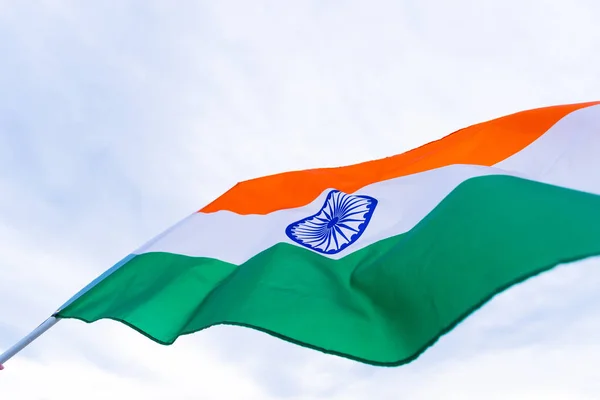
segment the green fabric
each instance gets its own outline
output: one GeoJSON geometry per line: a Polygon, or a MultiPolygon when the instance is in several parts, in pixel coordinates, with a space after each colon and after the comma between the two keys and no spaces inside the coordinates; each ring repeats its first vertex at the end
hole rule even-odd
{"type": "Polygon", "coordinates": [[[233,324],[255,328],[301,345],[377,365],[398,365],[411,361],[469,314],[503,289],[559,264],[600,254],[600,196],[506,176],[484,176],[465,181],[450,194],[423,220],[409,232],[378,242],[338,260],[329,259],[303,248],[281,243],[266,250],[239,266],[212,259],[190,257],[165,253],[152,253],[136,256],[56,314],[62,318],[75,318],[88,322],[109,318],[125,323],[159,343],[170,344],[180,335],[195,332],[217,324],[233,324]]]}

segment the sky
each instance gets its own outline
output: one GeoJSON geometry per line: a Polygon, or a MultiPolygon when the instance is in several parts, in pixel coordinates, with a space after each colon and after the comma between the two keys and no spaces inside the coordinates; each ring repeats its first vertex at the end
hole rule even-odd
{"type": "MultiPolygon", "coordinates": [[[[141,244],[209,202],[241,180],[289,170],[344,165],[401,153],[466,126],[528,108],[600,99],[600,31],[597,26],[600,4],[593,0],[420,1],[202,1],[108,0],[99,2],[0,0],[0,349],[7,348],[37,326],[72,295],[141,244]]],[[[557,268],[499,294],[411,364],[393,368],[374,367],[296,346],[256,331],[238,327],[217,327],[183,337],[171,346],[161,346],[117,322],[101,321],[91,324],[70,320],[62,321],[11,360],[0,374],[0,397],[13,400],[130,399],[418,399],[597,399],[600,392],[600,341],[600,259],[591,259],[557,268]]]]}

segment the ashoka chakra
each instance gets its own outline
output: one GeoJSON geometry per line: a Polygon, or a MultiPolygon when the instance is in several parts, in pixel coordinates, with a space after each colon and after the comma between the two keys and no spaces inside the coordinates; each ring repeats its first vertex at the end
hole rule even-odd
{"type": "Polygon", "coordinates": [[[346,194],[338,190],[332,190],[328,195],[321,209],[316,214],[291,224],[286,228],[286,233],[291,240],[303,246],[324,254],[337,254],[358,240],[367,227],[377,204],[377,200],[370,196],[346,194]]]}

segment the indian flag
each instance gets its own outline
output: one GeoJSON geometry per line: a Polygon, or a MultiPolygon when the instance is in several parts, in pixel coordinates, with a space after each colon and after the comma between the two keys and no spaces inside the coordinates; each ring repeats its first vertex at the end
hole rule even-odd
{"type": "Polygon", "coordinates": [[[81,291],[56,312],[54,316],[91,322],[106,318],[125,323],[160,344],[172,344],[178,337],[224,323],[257,329],[296,344],[376,365],[398,365],[411,361],[443,335],[500,291],[557,265],[600,254],[600,102],[528,110],[465,128],[434,142],[402,154],[349,166],[288,172],[239,183],[217,199],[136,250],[81,291]]]}

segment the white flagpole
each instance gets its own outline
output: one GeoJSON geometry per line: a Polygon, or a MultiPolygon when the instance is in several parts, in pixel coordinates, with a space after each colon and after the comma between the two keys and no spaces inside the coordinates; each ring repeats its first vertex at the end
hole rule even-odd
{"type": "Polygon", "coordinates": [[[41,324],[30,333],[10,348],[0,355],[0,369],[3,369],[2,364],[3,364],[15,355],[22,350],[33,341],[57,323],[58,319],[54,317],[50,317],[41,324]]]}

